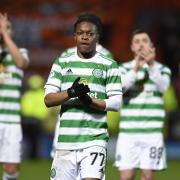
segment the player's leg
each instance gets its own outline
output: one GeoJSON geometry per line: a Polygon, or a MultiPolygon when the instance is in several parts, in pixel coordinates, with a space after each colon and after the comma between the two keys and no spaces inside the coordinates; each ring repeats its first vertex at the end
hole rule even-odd
{"type": "Polygon", "coordinates": [[[120,175],[119,173],[120,177],[119,175],[120,180],[134,180],[135,178],[135,170],[133,169],[127,169],[125,170],[120,170],[120,175]]]}
{"type": "Polygon", "coordinates": [[[4,127],[3,142],[1,148],[0,162],[2,162],[3,166],[3,180],[7,180],[11,179],[12,180],[16,180],[18,179],[19,169],[19,165],[21,161],[21,153],[22,135],[22,131],[21,126],[20,124],[16,124],[8,125],[10,124],[5,124],[4,127]]]}
{"type": "MultiPolygon", "coordinates": [[[[82,180],[80,176],[80,173],[79,173],[76,179],[77,180],[82,180]]],[[[103,180],[105,180],[105,173],[102,179],[103,180]]]]}
{"type": "Polygon", "coordinates": [[[9,163],[3,163],[3,180],[16,180],[18,179],[19,171],[19,164],[9,163]]]}
{"type": "Polygon", "coordinates": [[[81,180],[100,180],[102,179],[92,178],[84,178],[81,180]]]}
{"type": "Polygon", "coordinates": [[[139,161],[140,149],[137,142],[136,141],[136,137],[131,135],[120,134],[117,141],[116,148],[115,166],[117,167],[119,171],[119,175],[121,180],[133,180],[135,177],[135,169],[138,168],[139,164],[139,161]]]}
{"type": "Polygon", "coordinates": [[[140,163],[140,168],[142,171],[141,176],[141,180],[153,180],[154,178],[154,174],[155,170],[162,170],[166,168],[166,152],[163,140],[163,135],[159,134],[155,134],[151,135],[146,135],[146,136],[143,142],[142,147],[140,163]]]}
{"type": "Polygon", "coordinates": [[[154,171],[152,170],[146,170],[142,169],[141,172],[141,180],[153,180],[154,178],[154,171]]]}
{"type": "Polygon", "coordinates": [[[103,147],[97,146],[93,146],[88,148],[82,150],[82,151],[77,152],[78,156],[78,160],[80,163],[80,175],[82,180],[103,180],[104,177],[105,179],[105,168],[107,156],[106,149],[103,147]]]}
{"type": "Polygon", "coordinates": [[[50,179],[53,180],[76,180],[77,173],[76,158],[76,153],[75,151],[61,150],[56,150],[53,161],[51,169],[50,179]]]}

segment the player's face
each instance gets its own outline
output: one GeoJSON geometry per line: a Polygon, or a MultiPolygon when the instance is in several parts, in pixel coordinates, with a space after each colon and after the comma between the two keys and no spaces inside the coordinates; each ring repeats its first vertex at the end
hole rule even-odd
{"type": "Polygon", "coordinates": [[[94,52],[96,48],[96,43],[98,42],[99,34],[98,34],[96,25],[90,22],[86,22],[86,21],[78,24],[76,29],[75,32],[74,36],[77,47],[78,52],[81,54],[89,54],[94,52]]]}
{"type": "Polygon", "coordinates": [[[147,33],[141,33],[134,35],[132,39],[131,45],[131,49],[134,54],[136,55],[140,52],[139,51],[143,50],[147,50],[153,46],[150,38],[147,33]]]}

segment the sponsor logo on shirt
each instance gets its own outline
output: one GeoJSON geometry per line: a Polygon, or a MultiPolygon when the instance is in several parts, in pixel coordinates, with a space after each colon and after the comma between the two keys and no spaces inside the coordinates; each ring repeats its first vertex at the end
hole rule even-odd
{"type": "Polygon", "coordinates": [[[0,64],[0,73],[5,72],[5,68],[3,64],[0,64]]]}
{"type": "Polygon", "coordinates": [[[86,78],[80,78],[79,84],[80,83],[81,83],[85,85],[88,85],[88,82],[86,78]]]}
{"type": "Polygon", "coordinates": [[[12,73],[8,72],[6,72],[5,66],[2,64],[0,64],[0,81],[1,83],[5,81],[5,79],[9,79],[12,78],[12,73]]]}

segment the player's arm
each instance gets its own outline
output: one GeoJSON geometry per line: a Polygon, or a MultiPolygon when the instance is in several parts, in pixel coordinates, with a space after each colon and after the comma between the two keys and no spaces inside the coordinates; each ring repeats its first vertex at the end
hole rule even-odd
{"type": "Polygon", "coordinates": [[[64,91],[60,92],[51,92],[46,94],[44,100],[46,106],[49,107],[57,106],[62,104],[68,100],[70,99],[68,95],[67,91],[64,91]]]}
{"type": "Polygon", "coordinates": [[[171,73],[169,69],[164,67],[165,68],[159,69],[156,65],[155,60],[156,54],[155,49],[154,47],[150,47],[149,49],[145,51],[145,49],[142,54],[142,55],[147,63],[149,67],[148,71],[149,75],[149,78],[153,81],[157,88],[161,93],[165,92],[169,86],[170,82],[170,75],[171,73]]]}
{"type": "Polygon", "coordinates": [[[54,60],[54,61],[48,78],[46,83],[44,87],[45,88],[45,92],[44,101],[46,106],[49,107],[57,106],[62,104],[68,100],[69,98],[67,92],[68,91],[61,91],[61,83],[62,73],[61,75],[62,70],[60,62],[59,57],[54,60]]]}
{"type": "Polygon", "coordinates": [[[90,106],[96,109],[98,109],[104,111],[119,111],[122,99],[122,96],[120,95],[114,95],[114,96],[107,98],[109,99],[102,100],[93,98],[92,101],[92,102],[90,106]]]}
{"type": "Polygon", "coordinates": [[[119,70],[121,74],[121,80],[123,93],[124,93],[134,85],[136,81],[137,77],[137,73],[138,69],[137,71],[136,67],[132,67],[132,69],[128,70],[130,69],[127,69],[123,64],[119,66],[119,70]]]}
{"type": "Polygon", "coordinates": [[[149,68],[148,70],[149,74],[149,78],[153,81],[157,88],[161,93],[165,92],[168,88],[170,84],[170,74],[171,74],[170,70],[166,68],[167,70],[164,72],[159,69],[154,65],[150,67],[149,68]]]}
{"type": "Polygon", "coordinates": [[[47,107],[49,107],[61,105],[65,102],[72,98],[74,98],[83,96],[87,95],[88,92],[90,92],[90,90],[88,86],[81,83],[79,83],[80,77],[76,78],[71,87],[70,86],[67,90],[60,92],[58,92],[59,89],[55,86],[50,85],[46,85],[45,96],[44,101],[47,107]]]}
{"type": "Polygon", "coordinates": [[[92,104],[91,102],[90,107],[104,111],[106,107],[106,102],[103,100],[93,98],[92,100],[92,104]]]}
{"type": "Polygon", "coordinates": [[[27,67],[29,63],[28,59],[25,59],[21,53],[17,46],[13,40],[10,33],[7,31],[9,31],[11,30],[7,28],[11,28],[10,25],[10,23],[7,18],[7,15],[4,15],[0,13],[0,32],[4,42],[5,43],[7,48],[8,48],[8,50],[11,55],[13,60],[17,67],[23,69],[27,67]]]}
{"type": "Polygon", "coordinates": [[[6,36],[5,34],[4,39],[4,40],[9,51],[9,52],[11,55],[14,62],[18,68],[24,69],[29,65],[29,61],[23,57],[23,56],[14,42],[8,35],[6,36]]]}
{"type": "MultiPolygon", "coordinates": [[[[122,76],[121,75],[122,79],[122,84],[123,92],[125,92],[132,87],[135,83],[136,82],[137,72],[132,69],[133,70],[127,71],[129,72],[125,72],[123,73],[122,71],[122,76]]],[[[122,68],[120,69],[122,70],[122,68]]]]}
{"type": "Polygon", "coordinates": [[[122,80],[123,92],[124,92],[129,89],[135,84],[137,77],[138,70],[142,67],[143,67],[144,64],[149,63],[149,64],[153,63],[155,54],[153,53],[155,53],[154,49],[151,49],[150,47],[149,51],[143,50],[145,49],[140,49],[138,53],[135,56],[131,70],[128,70],[128,71],[122,67],[120,67],[120,71],[122,71],[122,80]]]}

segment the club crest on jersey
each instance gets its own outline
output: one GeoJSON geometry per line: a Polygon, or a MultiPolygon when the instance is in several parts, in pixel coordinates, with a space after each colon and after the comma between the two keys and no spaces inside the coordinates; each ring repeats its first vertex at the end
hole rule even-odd
{"type": "Polygon", "coordinates": [[[92,72],[93,76],[97,78],[101,78],[103,75],[103,71],[100,69],[94,69],[92,72]]]}
{"type": "Polygon", "coordinates": [[[55,77],[55,72],[53,71],[50,72],[50,77],[53,78],[51,77],[55,77]]]}
{"type": "Polygon", "coordinates": [[[52,168],[51,171],[50,175],[52,179],[53,178],[56,176],[56,172],[55,168],[52,168]]]}

